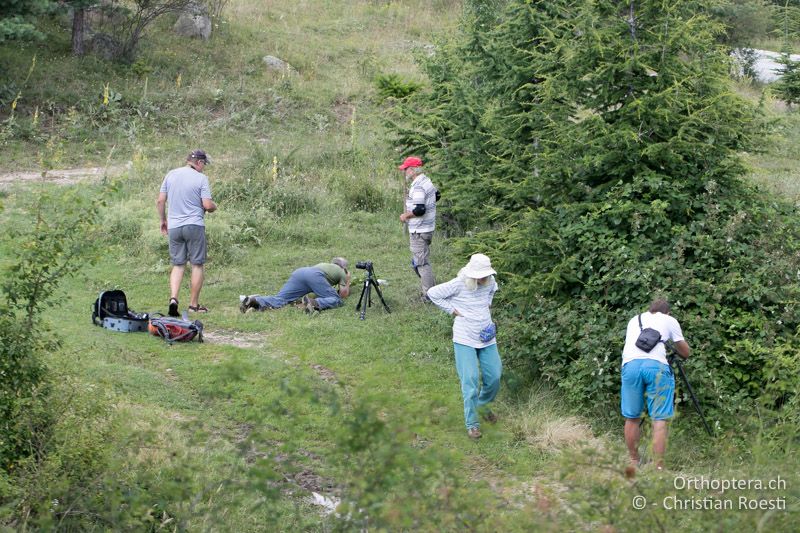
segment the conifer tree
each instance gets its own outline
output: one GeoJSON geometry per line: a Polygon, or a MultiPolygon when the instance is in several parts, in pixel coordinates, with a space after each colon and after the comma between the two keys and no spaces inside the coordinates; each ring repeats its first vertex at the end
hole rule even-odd
{"type": "Polygon", "coordinates": [[[739,152],[751,146],[761,127],[755,109],[730,89],[726,52],[717,45],[720,28],[709,16],[706,0],[595,0],[591,2],[529,2],[512,1],[487,30],[470,23],[449,53],[439,54],[426,64],[432,88],[412,98],[413,112],[436,125],[435,134],[413,136],[414,127],[396,130],[411,149],[424,148],[437,163],[436,175],[457,218],[489,229],[463,242],[466,250],[488,252],[503,270],[504,294],[510,314],[506,338],[517,340],[507,352],[511,362],[557,382],[574,402],[606,410],[616,402],[617,370],[626,321],[658,294],[669,297],[690,338],[701,347],[694,374],[709,379],[703,393],[716,400],[742,396],[758,398],[772,378],[770,351],[782,352],[798,346],[797,286],[787,272],[797,272],[800,231],[789,206],[770,200],[745,183],[739,152]],[[481,48],[469,47],[476,32],[483,36],[481,48]]]}

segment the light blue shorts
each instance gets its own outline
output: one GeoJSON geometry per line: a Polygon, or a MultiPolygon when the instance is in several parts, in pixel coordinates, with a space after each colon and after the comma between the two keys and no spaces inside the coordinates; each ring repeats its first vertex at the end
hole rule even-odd
{"type": "Polygon", "coordinates": [[[653,420],[665,420],[670,418],[674,415],[673,403],[675,387],[675,380],[670,366],[652,359],[636,359],[626,363],[622,368],[621,399],[621,413],[626,418],[640,418],[644,408],[644,400],[646,396],[648,413],[653,420]]]}

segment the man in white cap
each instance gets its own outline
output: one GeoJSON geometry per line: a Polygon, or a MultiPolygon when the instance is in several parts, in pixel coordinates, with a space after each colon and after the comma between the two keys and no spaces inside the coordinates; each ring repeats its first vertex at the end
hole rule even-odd
{"type": "Polygon", "coordinates": [[[178,308],[178,295],[187,261],[192,265],[191,272],[190,299],[188,310],[192,312],[208,312],[207,308],[199,304],[199,296],[204,280],[204,265],[207,255],[207,248],[204,219],[205,213],[214,211],[218,208],[211,198],[211,192],[208,177],[202,172],[210,160],[205,151],[197,149],[191,152],[187,157],[187,164],[168,173],[162,183],[156,204],[160,220],[160,228],[163,235],[168,236],[170,258],[173,266],[170,276],[170,298],[168,308],[168,314],[175,317],[180,316],[178,308]]]}
{"type": "MultiPolygon", "coordinates": [[[[467,265],[461,269],[454,280],[432,287],[427,294],[433,303],[455,318],[453,325],[453,338],[456,366],[461,383],[466,428],[469,438],[476,439],[482,437],[477,409],[493,401],[499,391],[502,366],[495,337],[496,327],[492,320],[490,308],[497,285],[494,277],[495,271],[491,266],[490,260],[485,254],[474,254],[467,265]]],[[[496,415],[488,408],[482,416],[491,423],[498,421],[496,415]]]]}
{"type": "Polygon", "coordinates": [[[430,261],[430,246],[435,228],[436,208],[436,203],[439,198],[439,192],[428,177],[422,171],[423,162],[420,158],[411,156],[406,158],[402,164],[398,167],[404,174],[406,181],[411,183],[405,205],[405,210],[400,216],[400,221],[407,224],[410,238],[410,249],[412,253],[412,266],[421,280],[421,291],[423,299],[427,300],[427,290],[436,284],[430,261]]]}

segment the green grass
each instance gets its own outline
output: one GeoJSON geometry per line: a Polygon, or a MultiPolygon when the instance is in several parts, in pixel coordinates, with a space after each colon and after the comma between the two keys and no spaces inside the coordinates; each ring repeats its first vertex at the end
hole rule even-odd
{"type": "MultiPolygon", "coordinates": [[[[509,368],[495,409],[502,419],[477,443],[466,439],[448,316],[415,300],[418,281],[410,269],[407,237],[398,221],[404,187],[395,168],[399,157],[381,127],[383,109],[371,81],[378,72],[419,80],[411,51],[456,24],[460,3],[455,1],[232,1],[219,33],[208,43],[183,44],[166,31],[154,31],[144,41],[140,60],[152,69],[145,82],[128,67],[69,57],[64,35],[37,45],[0,48],[0,64],[20,83],[35,53],[38,65],[23,92],[18,118],[30,121],[35,108],[51,110],[34,136],[7,138],[0,170],[38,169],[40,156],[48,157],[55,168],[131,162],[103,214],[102,258],[65,282],[47,316],[64,345],[46,357],[56,379],[65,438],[93,419],[108,439],[86,446],[108,475],[82,482],[108,495],[106,502],[87,502],[85,493],[63,493],[110,520],[98,527],[127,529],[112,495],[129,493],[129,507],[188,530],[273,531],[359,529],[351,523],[335,524],[308,501],[311,489],[341,497],[363,492],[366,481],[387,480],[385,527],[392,530],[453,530],[469,526],[477,530],[596,529],[609,525],[621,531],[654,527],[653,516],[668,528],[688,530],[713,524],[788,531],[797,510],[796,458],[779,442],[759,442],[760,432],[708,441],[686,407],[674,425],[666,461],[677,470],[698,475],[767,477],[781,471],[790,480],[786,496],[794,503],[792,513],[715,515],[711,512],[634,514],[628,503],[635,491],[669,492],[672,480],[646,470],[633,483],[625,480],[621,424],[587,419],[569,411],[548,384],[521,382],[509,368]],[[169,346],[150,335],[110,332],[90,325],[90,307],[101,290],[123,288],[133,310],[151,312],[166,311],[169,269],[166,242],[159,232],[154,203],[160,181],[194,147],[204,147],[216,160],[207,170],[221,209],[207,218],[211,249],[201,301],[212,310],[202,317],[209,342],[169,346]],[[361,290],[357,283],[344,308],[309,316],[294,308],[242,315],[238,309],[238,294],[275,293],[293,269],[336,257],[373,261],[392,314],[385,313],[376,299],[362,322],[353,308],[361,290]],[[369,449],[355,453],[343,444],[350,428],[373,421],[362,408],[390,429],[369,449]],[[399,503],[391,500],[393,486],[403,495],[413,483],[402,474],[423,477],[432,464],[446,478],[399,503]],[[97,99],[105,82],[124,95],[124,106],[100,117],[97,99]],[[282,57],[299,70],[296,76],[267,72],[260,60],[266,54],[282,57]],[[388,468],[387,448],[404,461],[400,472],[388,468]],[[431,520],[415,527],[402,521],[417,511],[431,520]],[[60,151],[46,140],[58,132],[60,151]],[[355,466],[363,459],[378,472],[355,466]],[[425,507],[431,500],[442,505],[433,512],[425,507]],[[470,505],[474,516],[456,506],[470,505]],[[353,208],[363,198],[366,209],[353,208]]],[[[800,136],[796,116],[788,113],[768,150],[748,157],[756,181],[796,201],[799,196],[792,147],[800,136]]],[[[432,261],[438,281],[450,280],[466,260],[441,236],[434,238],[432,261]]],[[[22,185],[4,192],[0,222],[11,227],[24,219],[18,208],[37,188],[22,185]]],[[[0,264],[12,262],[15,252],[5,244],[0,264]]],[[[56,488],[39,496],[44,503],[53,499],[56,488]]],[[[188,302],[188,286],[183,287],[180,302],[188,302]]],[[[40,471],[40,485],[51,489],[40,471]]]]}

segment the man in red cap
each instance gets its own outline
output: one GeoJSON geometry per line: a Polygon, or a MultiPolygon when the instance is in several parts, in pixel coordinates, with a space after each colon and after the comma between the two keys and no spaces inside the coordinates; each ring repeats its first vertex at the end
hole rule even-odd
{"type": "Polygon", "coordinates": [[[406,158],[398,168],[403,172],[407,182],[411,182],[405,205],[405,211],[399,216],[400,220],[408,225],[410,240],[410,249],[412,253],[412,265],[421,280],[422,298],[428,302],[427,291],[436,284],[430,262],[430,246],[435,226],[436,203],[439,198],[439,192],[428,177],[422,171],[423,162],[420,158],[411,156],[406,158]]]}

